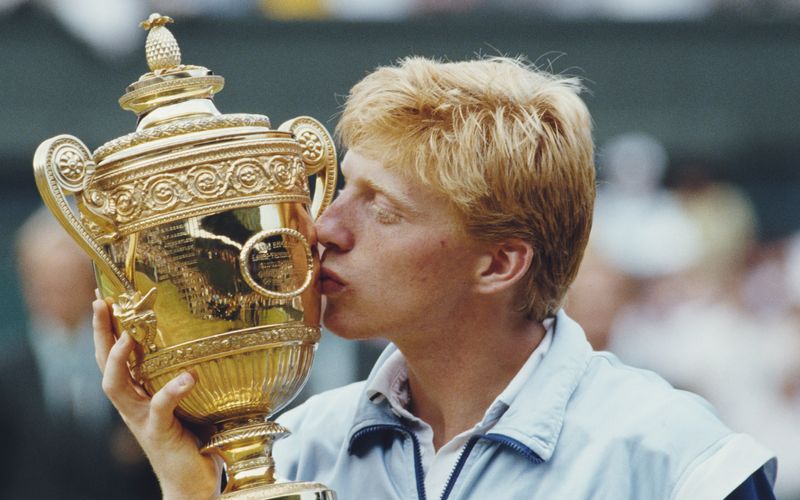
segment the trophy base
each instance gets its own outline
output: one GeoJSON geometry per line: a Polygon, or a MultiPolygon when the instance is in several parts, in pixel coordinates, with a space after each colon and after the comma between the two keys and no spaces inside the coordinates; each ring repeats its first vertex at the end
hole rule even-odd
{"type": "Polygon", "coordinates": [[[334,492],[325,486],[319,483],[307,482],[286,482],[247,488],[245,489],[221,495],[220,500],[337,500],[334,492]]]}

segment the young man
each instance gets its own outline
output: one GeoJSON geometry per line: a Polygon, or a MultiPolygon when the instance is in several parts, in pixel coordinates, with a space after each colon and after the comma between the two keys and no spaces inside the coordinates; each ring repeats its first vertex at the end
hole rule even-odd
{"type": "MultiPolygon", "coordinates": [[[[343,498],[572,498],[771,498],[775,459],[747,436],[731,433],[700,398],[673,389],[656,375],[626,367],[610,354],[592,352],[580,328],[560,308],[577,272],[591,226],[595,187],[590,118],[576,80],[549,75],[507,58],[455,63],[409,58],[396,67],[378,69],[352,89],[339,124],[339,136],[348,151],[341,167],[347,185],[316,225],[323,250],[321,277],[327,301],[323,321],[332,332],[347,338],[387,337],[391,342],[366,381],[316,396],[281,419],[295,434],[275,445],[276,462],[284,478],[324,482],[343,498]]],[[[106,306],[95,304],[98,362],[105,373],[104,387],[147,451],[167,498],[201,498],[213,495],[219,473],[212,462],[198,454],[195,440],[171,414],[179,399],[191,390],[193,378],[184,373],[149,400],[136,391],[124,364],[132,342],[125,336],[113,345],[106,306]]]]}

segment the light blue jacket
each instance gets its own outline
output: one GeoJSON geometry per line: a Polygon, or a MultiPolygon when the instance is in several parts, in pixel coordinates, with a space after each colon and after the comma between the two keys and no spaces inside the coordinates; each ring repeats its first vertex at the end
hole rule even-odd
{"type": "MultiPolygon", "coordinates": [[[[717,419],[707,402],[690,393],[676,390],[654,373],[628,367],[611,354],[592,351],[581,328],[561,311],[557,317],[551,348],[509,408],[488,434],[472,436],[455,466],[442,498],[493,500],[520,499],[722,499],[766,463],[767,478],[774,483],[776,464],[771,454],[745,435],[733,433],[717,419]]],[[[278,419],[294,433],[275,444],[274,455],[279,475],[290,480],[314,480],[335,489],[340,500],[381,499],[424,499],[423,474],[417,437],[383,400],[370,401],[366,395],[364,381],[312,397],[307,402],[278,419]]],[[[397,347],[389,346],[375,365],[379,367],[397,347]]]]}

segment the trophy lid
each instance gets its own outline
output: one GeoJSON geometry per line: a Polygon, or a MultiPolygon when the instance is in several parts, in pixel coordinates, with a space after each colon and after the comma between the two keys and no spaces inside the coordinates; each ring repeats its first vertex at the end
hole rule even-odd
{"type": "Polygon", "coordinates": [[[213,96],[223,88],[225,78],[202,66],[182,64],[180,48],[174,36],[166,27],[174,19],[154,12],[140,25],[148,31],[145,50],[147,61],[150,71],[128,86],[125,93],[119,100],[120,107],[138,114],[138,123],[136,131],[103,144],[93,152],[94,158],[100,165],[147,152],[153,152],[154,148],[163,146],[178,147],[183,143],[203,138],[207,140],[230,135],[235,127],[237,134],[269,131],[270,122],[267,116],[250,114],[220,114],[213,102],[213,96]]]}
{"type": "Polygon", "coordinates": [[[191,99],[209,99],[224,87],[224,78],[201,66],[181,64],[181,52],[176,40],[170,31],[166,28],[166,24],[174,22],[172,18],[155,13],[139,25],[148,31],[145,50],[148,65],[151,71],[141,76],[138,81],[131,84],[119,101],[122,108],[133,111],[141,117],[160,107],[185,101],[191,99]]]}

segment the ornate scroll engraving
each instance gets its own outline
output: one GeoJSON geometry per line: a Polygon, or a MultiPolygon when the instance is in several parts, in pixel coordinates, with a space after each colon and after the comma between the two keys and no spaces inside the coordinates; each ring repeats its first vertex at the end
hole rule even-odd
{"type": "Polygon", "coordinates": [[[294,342],[306,342],[313,343],[318,341],[320,336],[320,329],[316,327],[309,327],[302,325],[294,325],[274,328],[239,330],[201,339],[169,348],[160,350],[148,357],[140,364],[131,367],[136,380],[151,379],[168,370],[175,370],[188,364],[195,364],[205,359],[227,356],[238,350],[253,348],[267,348],[277,343],[294,342]]]}
{"type": "Polygon", "coordinates": [[[122,330],[120,333],[127,333],[150,352],[155,352],[158,348],[153,342],[156,332],[156,316],[153,310],[156,298],[156,288],[152,287],[144,296],[138,291],[131,293],[123,293],[118,296],[118,302],[113,304],[114,315],[117,319],[122,330]]]}
{"type": "Polygon", "coordinates": [[[270,199],[283,200],[289,195],[306,202],[308,194],[304,164],[299,156],[287,154],[268,156],[250,157],[206,163],[194,166],[184,171],[160,173],[117,183],[109,190],[105,186],[92,184],[84,193],[84,202],[91,212],[103,218],[114,220],[118,225],[121,234],[127,234],[146,226],[166,222],[163,216],[186,215],[181,211],[190,210],[199,212],[210,203],[217,212],[219,202],[239,199],[250,196],[259,196],[256,205],[265,203],[270,199]]]}

